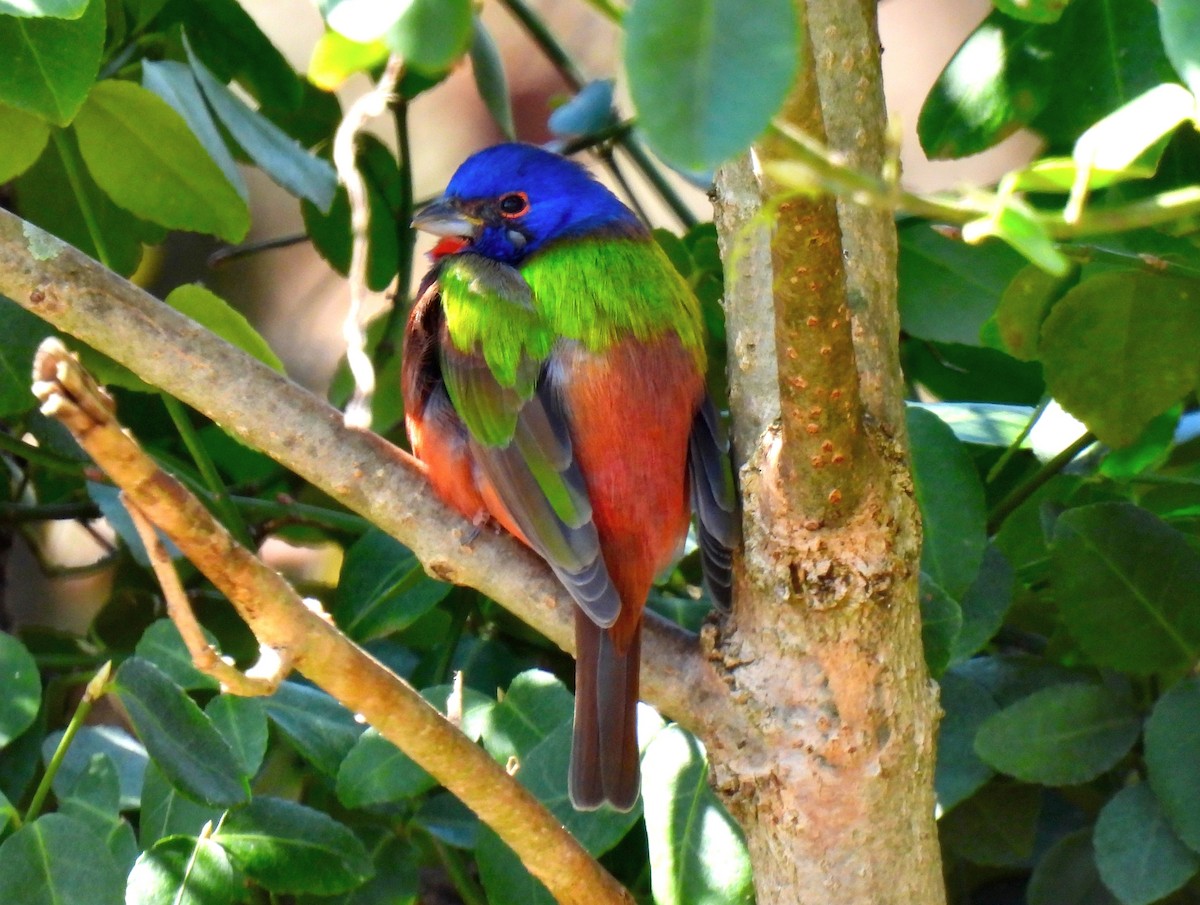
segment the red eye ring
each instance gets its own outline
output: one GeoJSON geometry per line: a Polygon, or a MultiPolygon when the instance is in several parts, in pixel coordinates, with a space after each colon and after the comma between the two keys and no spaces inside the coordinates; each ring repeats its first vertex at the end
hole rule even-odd
{"type": "Polygon", "coordinates": [[[528,211],[530,206],[527,194],[523,192],[512,192],[499,197],[498,208],[501,216],[507,219],[515,219],[523,215],[528,211]]]}

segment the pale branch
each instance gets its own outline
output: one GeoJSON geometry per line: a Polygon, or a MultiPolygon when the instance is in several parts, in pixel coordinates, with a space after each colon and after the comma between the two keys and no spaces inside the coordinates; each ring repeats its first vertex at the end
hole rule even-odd
{"type": "Polygon", "coordinates": [[[356,386],[345,413],[347,423],[354,427],[369,428],[371,423],[371,400],[375,387],[374,367],[366,350],[366,337],[361,318],[367,295],[370,213],[366,183],[357,166],[356,149],[358,134],[370,121],[386,112],[393,98],[396,86],[403,72],[403,59],[394,53],[389,59],[377,84],[352,104],[339,125],[334,137],[333,156],[339,179],[346,188],[351,214],[352,251],[348,274],[350,305],[343,323],[343,337],[346,342],[346,360],[356,386]]]}
{"type": "MultiPolygon", "coordinates": [[[[247,445],[260,450],[407,545],[435,577],[481,590],[569,653],[574,649],[573,602],[541,560],[511,538],[486,532],[464,546],[474,527],[433,497],[419,463],[375,434],[346,428],[339,411],[66,244],[8,212],[0,211],[0,293],[122,364],[147,381],[203,413],[247,445]]],[[[646,701],[701,736],[719,727],[739,731],[742,719],[715,667],[700,652],[695,635],[648,613],[643,643],[642,687],[646,701]]]]}
{"type": "MultiPolygon", "coordinates": [[[[159,527],[230,601],[268,652],[278,653],[259,660],[274,672],[233,683],[256,694],[277,683],[293,666],[378,730],[470,808],[513,849],[525,865],[563,905],[632,905],[633,898],[607,873],[528,790],[401,679],[340,633],[317,606],[306,604],[283,578],[241,545],[181,483],[162,470],[118,423],[112,400],[101,391],[58,339],[44,340],[34,364],[35,392],[43,402],[43,411],[66,425],[83,448],[122,490],[136,517],[159,527]]],[[[151,527],[143,522],[139,529],[156,555],[156,572],[163,581],[173,619],[198,655],[197,666],[213,668],[212,653],[191,613],[174,571],[151,527]]]]}

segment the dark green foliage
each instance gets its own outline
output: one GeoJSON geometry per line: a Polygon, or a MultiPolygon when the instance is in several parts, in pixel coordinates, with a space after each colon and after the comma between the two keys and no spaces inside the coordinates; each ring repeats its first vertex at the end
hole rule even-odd
{"type": "MultiPolygon", "coordinates": [[[[1200,14],[1193,0],[1000,0],[948,65],[924,104],[918,134],[931,157],[964,157],[1026,127],[1045,139],[1048,157],[1009,179],[994,211],[960,231],[908,216],[899,225],[900,356],[912,403],[906,429],[924,537],[920,589],[926,662],[942,688],[936,783],[945,862],[954,905],[1135,905],[1195,903],[1200,895],[1200,592],[1200,267],[1194,206],[1124,228],[1125,205],[1155,192],[1196,190],[1200,144],[1188,119],[1200,80],[1200,14]],[[1095,165],[1082,214],[1108,213],[1107,232],[1056,243],[1044,223],[1059,215],[1087,162],[1095,165]],[[1077,457],[1059,455],[1086,429],[1077,457]],[[1050,397],[1084,424],[1067,424],[1050,397]]],[[[77,446],[36,410],[27,382],[34,348],[49,327],[0,298],[0,406],[10,514],[53,505],[87,520],[102,514],[117,533],[111,597],[84,638],[26,629],[0,643],[0,903],[248,905],[274,900],[313,905],[415,905],[430,875],[449,880],[465,901],[533,905],[551,901],[503,842],[398,749],[297,676],[265,700],[229,697],[191,665],[115,489],[95,479],[77,446]],[[108,687],[129,725],[71,725],[80,686],[107,659],[117,665],[108,687]]],[[[0,0],[0,179],[16,212],[125,276],[174,228],[240,241],[250,224],[241,165],[254,164],[298,200],[309,239],[334,270],[346,272],[351,251],[348,203],[327,162],[340,105],[327,89],[358,73],[377,75],[391,49],[407,58],[393,117],[404,137],[410,101],[469,60],[480,96],[503,132],[515,131],[504,62],[468,0],[392,4],[320,0],[328,29],[308,80],[296,73],[236,0],[0,0]]],[[[336,545],[344,557],[335,585],[306,586],[344,632],[413,684],[539,798],[645,902],[724,905],[751,901],[749,862],[740,834],[710,789],[708,759],[696,739],[642,709],[644,798],[631,814],[574,812],[564,791],[572,703],[569,658],[487,599],[432,579],[408,550],[212,424],[161,399],[136,376],[85,349],[84,358],[114,389],[123,422],[240,536],[336,545]]],[[[709,170],[764,131],[789,88],[803,42],[790,0],[745,5],[738,0],[637,0],[624,18],[626,75],[644,138],[674,167],[709,170]]],[[[399,279],[397,312],[372,324],[368,345],[379,366],[375,427],[397,440],[402,419],[396,346],[412,270],[413,155],[364,137],[357,152],[371,210],[367,285],[380,292],[399,279]]],[[[727,396],[722,262],[714,226],[654,236],[700,299],[709,335],[710,393],[727,396]]],[[[547,127],[561,140],[622,146],[631,131],[610,73],[598,73],[551,116],[547,127]]],[[[244,316],[197,284],[170,292],[168,303],[275,369],[283,366],[244,316]]],[[[212,643],[246,667],[258,650],[225,602],[191,566],[176,560],[212,643]]],[[[651,595],[651,609],[697,631],[709,610],[692,550],[651,595]]],[[[343,369],[330,396],[341,405],[351,390],[343,369]]],[[[554,37],[532,28],[539,49],[554,56],[554,37]]]]}

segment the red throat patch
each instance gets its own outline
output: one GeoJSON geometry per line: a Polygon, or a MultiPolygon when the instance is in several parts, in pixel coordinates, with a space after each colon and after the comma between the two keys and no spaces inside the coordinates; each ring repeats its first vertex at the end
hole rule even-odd
{"type": "Polygon", "coordinates": [[[429,254],[431,261],[436,262],[445,256],[459,252],[468,244],[468,240],[464,238],[455,236],[447,236],[440,239],[430,251],[429,254]]]}

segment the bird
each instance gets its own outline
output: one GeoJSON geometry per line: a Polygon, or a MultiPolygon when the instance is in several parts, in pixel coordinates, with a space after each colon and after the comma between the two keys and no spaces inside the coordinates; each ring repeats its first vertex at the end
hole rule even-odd
{"type": "Polygon", "coordinates": [[[500,526],[542,557],[574,600],[576,653],[575,706],[568,790],[574,808],[630,810],[638,800],[640,780],[636,724],[643,611],[653,583],[681,552],[694,509],[705,581],[716,604],[729,607],[733,550],[740,531],[733,474],[721,418],[706,389],[705,329],[697,297],[638,217],[580,163],[532,145],[507,142],[478,151],[459,165],[442,197],[418,211],[412,225],[440,238],[408,316],[402,348],[401,377],[407,435],[436,495],[479,527],[500,526]]]}

